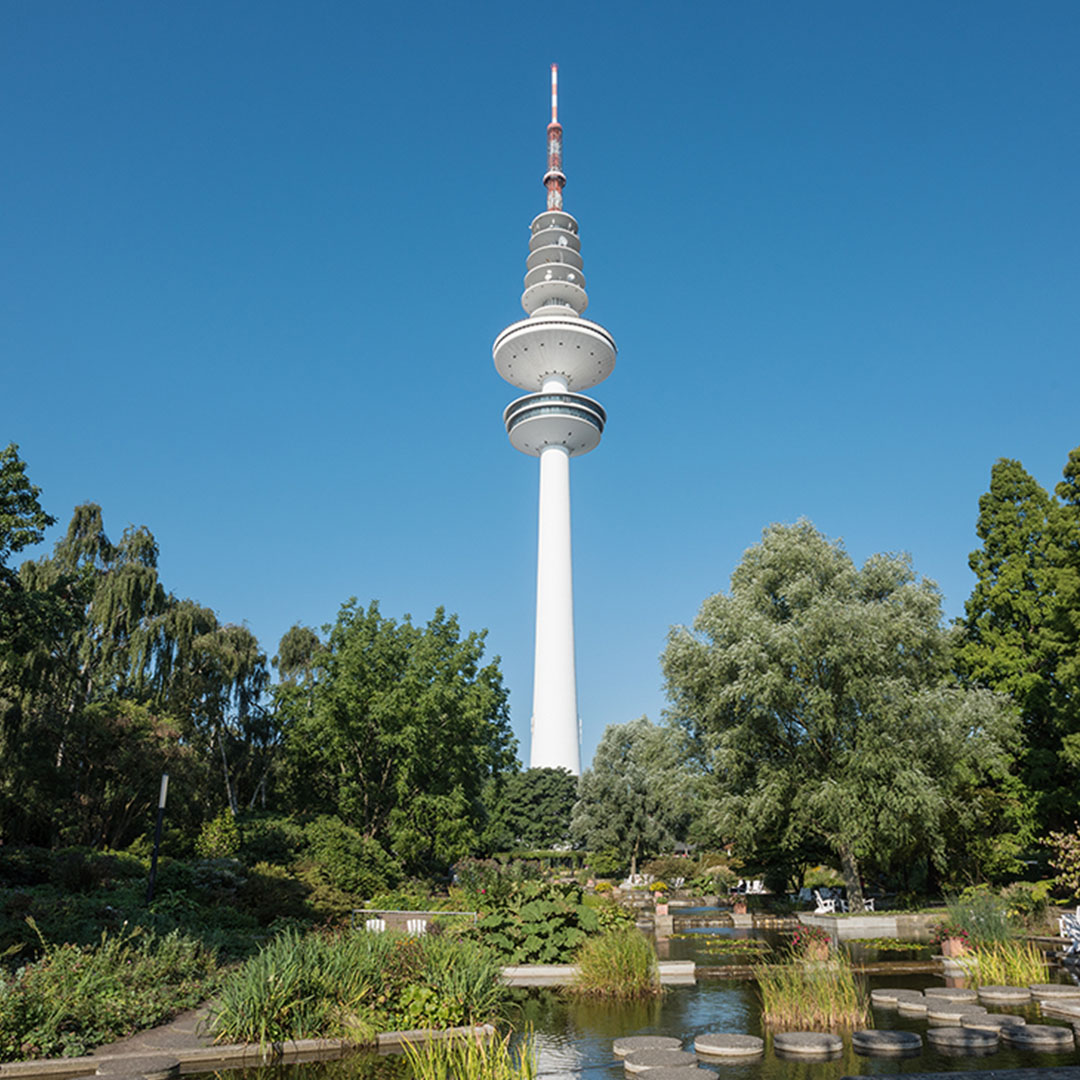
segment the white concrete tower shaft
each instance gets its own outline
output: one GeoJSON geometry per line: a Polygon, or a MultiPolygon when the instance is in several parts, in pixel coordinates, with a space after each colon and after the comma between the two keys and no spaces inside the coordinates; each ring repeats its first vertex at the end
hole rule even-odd
{"type": "Polygon", "coordinates": [[[532,731],[530,763],[532,767],[564,767],[576,775],[580,773],[580,744],[578,726],[573,603],[569,452],[561,444],[545,447],[540,456],[540,476],[538,553],[532,731]]]}
{"type": "Polygon", "coordinates": [[[564,767],[577,776],[580,772],[580,743],[575,664],[570,499],[570,459],[593,449],[599,443],[607,417],[601,404],[579,392],[603,381],[615,366],[615,341],[603,327],[581,317],[588,303],[576,220],[562,209],[562,193],[567,179],[562,171],[562,131],[557,112],[557,66],[552,64],[552,117],[548,127],[548,167],[544,177],[548,209],[532,220],[522,305],[529,317],[506,328],[494,341],[493,356],[497,372],[508,382],[528,392],[504,410],[504,422],[513,447],[540,460],[540,484],[531,767],[564,767]]]}

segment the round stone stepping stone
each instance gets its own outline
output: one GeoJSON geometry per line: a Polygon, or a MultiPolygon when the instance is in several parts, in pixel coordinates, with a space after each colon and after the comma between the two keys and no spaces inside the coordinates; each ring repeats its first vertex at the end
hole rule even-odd
{"type": "Polygon", "coordinates": [[[624,1066],[627,1072],[634,1073],[639,1073],[650,1069],[662,1067],[683,1067],[698,1066],[697,1057],[692,1053],[675,1049],[642,1049],[633,1051],[624,1057],[624,1066]]]}
{"type": "Polygon", "coordinates": [[[928,1007],[930,1003],[921,995],[917,998],[904,998],[898,999],[897,1008],[901,1015],[916,1016],[924,1017],[927,1013],[928,1007]]]}
{"type": "Polygon", "coordinates": [[[959,1003],[973,1003],[977,1001],[978,996],[976,991],[972,989],[953,987],[929,987],[922,992],[927,999],[944,1000],[959,1003]]]}
{"type": "Polygon", "coordinates": [[[695,1066],[687,1066],[683,1067],[659,1067],[646,1070],[647,1080],[718,1080],[719,1075],[716,1071],[695,1066]]]}
{"type": "Polygon", "coordinates": [[[905,998],[910,999],[915,998],[920,999],[924,996],[921,991],[904,988],[899,989],[893,988],[878,988],[871,991],[871,1000],[872,1004],[888,1008],[895,1008],[899,999],[905,998]]]}
{"type": "Polygon", "coordinates": [[[125,1077],[142,1076],[149,1080],[168,1080],[179,1075],[180,1063],[178,1058],[165,1054],[142,1055],[126,1055],[103,1059],[96,1069],[96,1076],[125,1077]]]}
{"type": "Polygon", "coordinates": [[[998,1036],[996,1032],[956,1026],[945,1026],[947,1027],[928,1028],[926,1038],[931,1045],[940,1050],[967,1053],[989,1052],[998,1047],[998,1036]]]}
{"type": "Polygon", "coordinates": [[[1070,1050],[1074,1045],[1074,1038],[1072,1030],[1066,1027],[1038,1024],[1026,1024],[1024,1025],[1013,1025],[1002,1028],[1001,1035],[1009,1044],[1018,1048],[1045,1051],[1070,1050]]]}
{"type": "Polygon", "coordinates": [[[985,1006],[962,1003],[935,1001],[928,1004],[927,1013],[927,1020],[942,1023],[960,1024],[964,1015],[978,1015],[988,1012],[985,1006]]]}
{"type": "Polygon", "coordinates": [[[980,1014],[969,1014],[962,1017],[960,1022],[962,1027],[979,1030],[1000,1031],[1008,1026],[1026,1025],[1026,1020],[1022,1017],[1010,1014],[994,1013],[984,1013],[980,1014]]]}
{"type": "Polygon", "coordinates": [[[756,1036],[732,1033],[709,1033],[696,1036],[693,1049],[700,1055],[710,1057],[746,1057],[764,1052],[764,1040],[756,1036]]]}
{"type": "Polygon", "coordinates": [[[645,1035],[643,1036],[629,1036],[616,1038],[613,1043],[613,1051],[616,1056],[623,1057],[635,1051],[653,1049],[682,1050],[682,1041],[677,1038],[666,1036],[645,1035]]]}
{"type": "Polygon", "coordinates": [[[979,987],[978,994],[980,1000],[993,1004],[1023,1004],[1031,999],[1031,991],[1026,987],[994,986],[979,987]]]}
{"type": "Polygon", "coordinates": [[[921,1036],[914,1032],[884,1029],[868,1029],[854,1032],[852,1036],[852,1045],[856,1053],[877,1056],[906,1056],[920,1053],[922,1046],[921,1036]]]}
{"type": "Polygon", "coordinates": [[[825,1055],[841,1051],[843,1047],[842,1039],[834,1034],[822,1032],[785,1032],[774,1034],[773,1039],[774,1050],[787,1054],[810,1055],[825,1055]]]}
{"type": "Polygon", "coordinates": [[[1031,984],[1029,988],[1033,995],[1038,998],[1080,997],[1080,985],[1070,984],[1031,984]]]}

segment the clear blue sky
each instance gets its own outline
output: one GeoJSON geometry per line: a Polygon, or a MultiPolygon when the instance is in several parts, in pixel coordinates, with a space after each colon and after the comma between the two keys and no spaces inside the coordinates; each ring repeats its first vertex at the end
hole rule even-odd
{"type": "Polygon", "coordinates": [[[689,622],[768,523],[806,516],[861,560],[877,550],[906,551],[942,588],[949,617],[963,611],[978,501],[997,457],[1017,457],[1048,487],[1080,439],[1080,227],[1080,4],[1069,2],[751,3],[412,4],[10,0],[0,7],[1,442],[17,441],[61,533],[76,502],[99,501],[111,534],[144,523],[158,537],[165,586],[253,629],[270,654],[291,623],[325,624],[350,595],[422,621],[443,604],[500,653],[524,758],[530,718],[537,464],[509,447],[500,410],[518,393],[495,375],[489,345],[519,311],[528,222],[542,208],[549,63],[559,62],[568,208],[580,220],[591,310],[621,345],[615,374],[593,392],[610,413],[603,444],[572,467],[579,692],[587,761],[606,724],[662,714],[664,699],[658,661],[670,625],[689,622]]]}

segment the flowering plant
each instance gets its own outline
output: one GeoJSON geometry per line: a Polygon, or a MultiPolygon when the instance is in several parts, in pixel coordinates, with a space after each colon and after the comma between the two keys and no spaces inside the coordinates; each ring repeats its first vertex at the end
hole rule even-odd
{"type": "Polygon", "coordinates": [[[966,948],[971,943],[969,930],[959,923],[951,920],[942,920],[934,926],[931,935],[931,943],[937,945],[948,939],[955,939],[961,941],[966,948]]]}
{"type": "Polygon", "coordinates": [[[800,954],[806,953],[815,946],[819,948],[823,945],[827,947],[831,944],[831,936],[823,927],[811,925],[800,925],[793,934],[791,945],[793,952],[800,954]]]}

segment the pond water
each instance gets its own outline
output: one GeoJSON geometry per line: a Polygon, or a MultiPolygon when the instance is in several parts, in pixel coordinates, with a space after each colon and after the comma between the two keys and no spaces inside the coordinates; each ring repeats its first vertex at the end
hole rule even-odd
{"type": "MultiPolygon", "coordinates": [[[[764,1036],[766,1043],[765,1056],[739,1063],[704,1063],[724,1080],[836,1080],[848,1076],[1080,1065],[1080,1052],[1048,1053],[1014,1050],[1001,1041],[999,1050],[987,1056],[945,1056],[926,1043],[927,1021],[899,1015],[896,1011],[874,1008],[873,1027],[915,1031],[924,1037],[922,1054],[911,1058],[868,1057],[855,1054],[847,1035],[843,1052],[832,1060],[782,1060],[773,1050],[770,1034],[761,1028],[756,984],[750,979],[700,979],[695,986],[668,987],[662,997],[650,1002],[621,1005],[571,1000],[555,989],[513,991],[512,1021],[516,1030],[533,1030],[541,1078],[579,1077],[585,1080],[627,1080],[622,1062],[613,1055],[612,1042],[616,1037],[633,1034],[670,1035],[684,1040],[684,1049],[692,1049],[694,1036],[711,1032],[733,1032],[764,1036]]],[[[751,963],[761,955],[758,945],[732,946],[732,956],[720,942],[748,941],[776,949],[790,940],[790,932],[713,926],[689,928],[667,941],[670,959],[692,959],[704,967],[751,963]]],[[[226,1080],[407,1080],[408,1069],[401,1057],[357,1054],[338,1061],[226,1072],[226,1080]]],[[[856,963],[928,959],[934,950],[914,941],[909,950],[899,953],[856,942],[846,945],[856,963]]],[[[940,975],[892,973],[862,976],[869,989],[888,986],[917,989],[943,985],[940,975]]],[[[1035,1004],[1022,1007],[993,1007],[992,1011],[1017,1013],[1033,1023],[1069,1025],[1063,1021],[1041,1017],[1035,1004]]]]}

